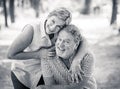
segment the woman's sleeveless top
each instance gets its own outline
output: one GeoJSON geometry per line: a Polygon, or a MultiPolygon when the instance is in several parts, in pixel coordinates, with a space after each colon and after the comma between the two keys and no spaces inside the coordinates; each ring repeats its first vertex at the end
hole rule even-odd
{"type": "MultiPolygon", "coordinates": [[[[39,81],[39,80],[41,76],[41,63],[40,59],[29,59],[25,60],[20,60],[14,61],[13,65],[12,66],[12,70],[15,74],[19,81],[25,85],[26,86],[30,88],[32,88],[36,86],[39,81]]],[[[39,49],[44,46],[46,47],[47,46],[51,46],[51,42],[47,35],[45,34],[44,30],[43,26],[44,28],[44,25],[40,23],[37,23],[33,24],[29,24],[33,26],[34,32],[33,39],[30,45],[28,46],[30,47],[27,47],[26,51],[35,51],[39,49]]]]}

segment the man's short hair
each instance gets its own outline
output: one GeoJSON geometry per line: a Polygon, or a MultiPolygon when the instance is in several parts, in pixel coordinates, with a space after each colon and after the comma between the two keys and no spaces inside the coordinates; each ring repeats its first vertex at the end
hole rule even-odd
{"type": "Polygon", "coordinates": [[[75,25],[68,25],[64,28],[62,29],[64,30],[71,34],[74,38],[75,43],[78,43],[79,45],[80,41],[82,41],[82,36],[80,32],[80,28],[79,30],[75,25]]]}

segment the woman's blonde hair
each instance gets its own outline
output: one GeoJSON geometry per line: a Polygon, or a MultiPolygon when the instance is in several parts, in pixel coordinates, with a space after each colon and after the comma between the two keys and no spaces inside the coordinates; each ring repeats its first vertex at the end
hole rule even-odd
{"type": "Polygon", "coordinates": [[[71,13],[70,12],[70,11],[63,7],[59,8],[58,8],[49,13],[48,18],[52,16],[55,16],[62,20],[66,22],[66,25],[70,24],[72,17],[71,13]]]}

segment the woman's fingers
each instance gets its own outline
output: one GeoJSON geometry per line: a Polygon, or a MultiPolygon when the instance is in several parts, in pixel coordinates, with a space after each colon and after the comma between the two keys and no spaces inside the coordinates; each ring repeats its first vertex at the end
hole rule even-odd
{"type": "Polygon", "coordinates": [[[57,54],[55,52],[48,52],[48,57],[53,57],[57,54]]]}
{"type": "Polygon", "coordinates": [[[69,80],[72,84],[72,80],[71,73],[68,77],[68,82],[69,80]]]}
{"type": "Polygon", "coordinates": [[[75,83],[79,83],[78,75],[76,73],[75,76],[75,83]]]}
{"type": "Polygon", "coordinates": [[[55,51],[55,46],[53,46],[48,49],[50,51],[55,51]]]}
{"type": "Polygon", "coordinates": [[[84,71],[81,69],[80,68],[80,72],[83,76],[84,75],[84,71]]]}
{"type": "Polygon", "coordinates": [[[78,73],[78,79],[79,81],[83,80],[81,75],[82,74],[78,73]]]}
{"type": "MultiPolygon", "coordinates": [[[[82,80],[83,80],[81,75],[82,75],[79,69],[79,72],[78,70],[73,72],[72,70],[68,71],[71,73],[72,82],[74,83],[78,83],[82,80]]],[[[83,71],[82,72],[83,74],[83,71]]]]}
{"type": "Polygon", "coordinates": [[[53,46],[47,49],[48,50],[47,55],[49,57],[54,57],[56,55],[55,50],[55,46],[53,46]]]}
{"type": "Polygon", "coordinates": [[[72,82],[73,84],[75,82],[75,78],[73,73],[71,76],[72,82]]]}

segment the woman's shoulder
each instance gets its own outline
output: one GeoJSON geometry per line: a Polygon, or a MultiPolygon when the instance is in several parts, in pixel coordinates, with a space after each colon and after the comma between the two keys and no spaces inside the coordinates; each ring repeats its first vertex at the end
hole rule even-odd
{"type": "Polygon", "coordinates": [[[24,26],[22,32],[25,33],[26,32],[30,34],[30,33],[35,34],[36,33],[40,34],[41,30],[40,32],[40,22],[31,22],[33,23],[29,23],[24,26]]]}

